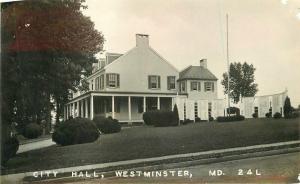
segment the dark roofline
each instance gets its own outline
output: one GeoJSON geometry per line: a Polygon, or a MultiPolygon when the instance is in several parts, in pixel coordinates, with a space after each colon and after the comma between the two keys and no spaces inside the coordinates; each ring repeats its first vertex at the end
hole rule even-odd
{"type": "Polygon", "coordinates": [[[215,79],[201,78],[181,78],[176,81],[190,80],[203,80],[212,81],[216,81],[219,79],[215,79]]]}

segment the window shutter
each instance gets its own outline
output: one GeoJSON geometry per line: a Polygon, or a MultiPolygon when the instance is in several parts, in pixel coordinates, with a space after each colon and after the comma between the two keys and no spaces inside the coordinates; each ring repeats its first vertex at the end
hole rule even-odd
{"type": "Polygon", "coordinates": [[[193,82],[191,80],[190,85],[190,91],[193,91],[193,82]]]}
{"type": "Polygon", "coordinates": [[[198,91],[201,91],[201,82],[198,82],[198,91]]]}
{"type": "Polygon", "coordinates": [[[106,74],[106,87],[110,86],[109,85],[109,74],[106,74]]]}
{"type": "Polygon", "coordinates": [[[157,76],[158,82],[158,88],[160,88],[160,76],[157,76]]]}
{"type": "Polygon", "coordinates": [[[120,75],[119,74],[115,74],[117,75],[117,87],[120,87],[120,75]]]}
{"type": "Polygon", "coordinates": [[[212,83],[212,92],[214,92],[214,83],[212,81],[211,85],[212,83]]]}
{"type": "Polygon", "coordinates": [[[151,76],[148,76],[148,89],[151,89],[151,85],[150,80],[151,76]]]}

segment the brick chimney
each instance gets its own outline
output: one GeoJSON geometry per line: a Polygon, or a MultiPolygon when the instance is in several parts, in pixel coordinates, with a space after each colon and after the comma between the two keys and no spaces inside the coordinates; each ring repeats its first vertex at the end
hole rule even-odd
{"type": "Polygon", "coordinates": [[[149,35],[145,34],[136,34],[136,47],[149,47],[149,35]]]}
{"type": "Polygon", "coordinates": [[[207,59],[201,59],[200,62],[200,66],[204,68],[207,68],[207,59]]]}

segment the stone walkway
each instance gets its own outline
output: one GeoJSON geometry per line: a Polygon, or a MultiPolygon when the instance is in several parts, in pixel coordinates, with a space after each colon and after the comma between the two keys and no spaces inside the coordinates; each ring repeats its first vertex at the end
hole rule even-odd
{"type": "Polygon", "coordinates": [[[43,140],[29,143],[23,144],[20,145],[18,150],[17,153],[17,154],[19,153],[26,152],[32,150],[38,149],[51,146],[51,145],[55,145],[56,143],[52,141],[52,138],[48,138],[48,139],[43,140]]]}

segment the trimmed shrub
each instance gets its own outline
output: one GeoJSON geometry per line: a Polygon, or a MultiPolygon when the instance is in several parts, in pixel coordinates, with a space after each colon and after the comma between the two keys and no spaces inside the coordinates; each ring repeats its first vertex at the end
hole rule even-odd
{"type": "Polygon", "coordinates": [[[278,119],[282,117],[281,113],[277,112],[276,112],[273,117],[276,119],[278,119]]]}
{"type": "Polygon", "coordinates": [[[224,116],[226,117],[222,116],[223,117],[217,117],[217,121],[220,122],[227,122],[238,121],[242,121],[246,118],[244,116],[240,115],[238,116],[224,116]]]}
{"type": "Polygon", "coordinates": [[[178,121],[177,121],[173,111],[168,111],[157,110],[153,111],[144,112],[143,117],[145,124],[149,125],[153,125],[158,127],[163,126],[176,126],[178,125],[178,121]]]}
{"type": "Polygon", "coordinates": [[[150,112],[144,112],[143,115],[143,119],[146,125],[153,125],[153,122],[151,117],[152,115],[152,111],[148,111],[150,112]]]}
{"type": "Polygon", "coordinates": [[[228,114],[231,114],[240,115],[240,109],[236,107],[231,107],[226,109],[228,114]]]}
{"type": "Polygon", "coordinates": [[[35,123],[28,123],[30,124],[26,125],[23,135],[25,137],[29,139],[32,139],[37,138],[42,135],[42,130],[41,126],[35,123]]]}
{"type": "Polygon", "coordinates": [[[182,124],[185,125],[191,123],[195,122],[194,121],[189,119],[186,119],[182,121],[182,124]]]}
{"type": "Polygon", "coordinates": [[[200,117],[196,117],[195,120],[195,122],[198,122],[196,123],[201,122],[201,118],[200,117]]]}
{"type": "Polygon", "coordinates": [[[9,138],[1,137],[1,166],[4,166],[9,159],[15,156],[17,151],[19,147],[19,142],[15,135],[12,137],[7,137],[9,138]]]}
{"type": "Polygon", "coordinates": [[[107,134],[112,133],[116,133],[121,131],[121,126],[118,120],[114,119],[111,117],[106,118],[102,116],[95,116],[93,120],[97,127],[102,133],[107,134]]]}
{"type": "Polygon", "coordinates": [[[52,136],[52,140],[58,144],[63,146],[68,145],[78,144],[92,142],[98,139],[99,135],[99,132],[94,122],[86,118],[76,117],[78,118],[71,119],[60,123],[55,126],[54,134],[53,132],[52,136]]]}
{"type": "Polygon", "coordinates": [[[271,112],[269,112],[264,115],[268,118],[272,117],[272,116],[271,112]]]}
{"type": "Polygon", "coordinates": [[[173,109],[174,117],[174,121],[178,123],[179,121],[179,115],[177,105],[175,104],[173,109]]]}
{"type": "Polygon", "coordinates": [[[252,116],[254,118],[258,118],[258,113],[253,113],[252,116]]]}
{"type": "Polygon", "coordinates": [[[209,117],[209,121],[214,121],[214,118],[213,117],[209,117]]]}
{"type": "Polygon", "coordinates": [[[290,98],[287,96],[284,103],[283,109],[283,113],[285,118],[290,118],[291,114],[292,114],[293,108],[291,105],[290,98]]]}

